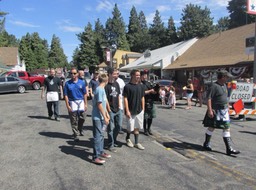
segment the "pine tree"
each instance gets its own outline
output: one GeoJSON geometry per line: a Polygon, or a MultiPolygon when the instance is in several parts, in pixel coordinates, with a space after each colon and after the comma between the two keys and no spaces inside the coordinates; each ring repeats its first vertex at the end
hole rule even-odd
{"type": "Polygon", "coordinates": [[[201,7],[197,5],[189,4],[190,5],[186,5],[185,9],[182,10],[181,27],[179,28],[180,32],[180,37],[183,41],[184,40],[190,39],[196,37],[202,37],[210,35],[213,31],[213,18],[210,17],[210,11],[206,6],[205,9],[201,9],[201,7]]]}
{"type": "Polygon", "coordinates": [[[130,12],[129,24],[128,25],[127,39],[129,43],[130,47],[132,51],[137,51],[137,44],[139,39],[139,33],[141,30],[139,20],[139,18],[135,7],[133,6],[130,12]]]}
{"type": "Polygon", "coordinates": [[[95,39],[95,37],[94,32],[93,32],[91,23],[88,23],[83,32],[77,35],[81,43],[79,46],[79,51],[78,55],[79,55],[77,60],[78,68],[83,67],[83,68],[88,67],[97,66],[95,65],[99,64],[99,60],[96,54],[95,39]]]}
{"type": "Polygon", "coordinates": [[[160,14],[158,10],[156,10],[155,15],[153,21],[149,29],[149,33],[151,37],[152,42],[151,43],[151,47],[152,49],[156,49],[162,47],[165,43],[165,32],[166,30],[164,26],[164,23],[162,22],[160,14]]]}
{"type": "Polygon", "coordinates": [[[49,61],[48,66],[51,68],[60,68],[68,66],[67,58],[64,53],[62,46],[61,48],[61,43],[59,38],[54,35],[53,36],[51,42],[49,54],[49,58],[48,59],[49,61]]]}
{"type": "Polygon", "coordinates": [[[104,28],[99,19],[98,18],[95,24],[94,35],[95,33],[95,40],[96,54],[98,58],[99,62],[100,63],[104,61],[104,55],[103,57],[104,53],[102,47],[103,44],[105,43],[104,36],[105,33],[104,28]]]}
{"type": "Polygon", "coordinates": [[[230,23],[229,27],[230,29],[233,28],[247,24],[249,24],[255,22],[255,19],[253,15],[250,15],[246,13],[247,0],[230,0],[227,8],[230,14],[229,16],[230,18],[230,23]]]}
{"type": "Polygon", "coordinates": [[[164,42],[166,42],[162,45],[168,45],[173,44],[177,42],[178,42],[178,38],[175,25],[174,22],[173,17],[170,17],[168,20],[168,28],[166,29],[165,38],[164,42]]]}

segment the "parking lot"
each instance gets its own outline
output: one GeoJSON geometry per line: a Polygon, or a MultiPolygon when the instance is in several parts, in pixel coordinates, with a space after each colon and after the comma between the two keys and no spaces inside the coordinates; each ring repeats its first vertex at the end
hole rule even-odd
{"type": "Polygon", "coordinates": [[[153,123],[154,136],[150,137],[140,135],[140,141],[147,148],[143,151],[134,148],[130,148],[125,145],[125,135],[120,135],[119,139],[122,145],[102,167],[91,163],[92,151],[92,137],[91,106],[88,111],[85,126],[85,134],[78,143],[74,142],[71,136],[72,132],[64,102],[62,100],[60,105],[61,121],[48,120],[45,102],[40,99],[40,91],[29,91],[23,94],[12,93],[0,95],[1,113],[0,122],[1,130],[0,139],[1,143],[0,166],[1,173],[0,182],[1,189],[130,189],[254,189],[256,185],[255,162],[256,150],[254,146],[256,130],[254,118],[246,123],[236,122],[232,130],[236,148],[240,149],[242,153],[236,158],[226,156],[223,142],[221,142],[221,136],[218,131],[213,139],[214,148],[216,152],[208,153],[200,150],[202,142],[204,137],[200,119],[205,111],[205,107],[184,112],[184,102],[178,102],[176,110],[170,110],[163,106],[157,105],[158,116],[153,123]]]}

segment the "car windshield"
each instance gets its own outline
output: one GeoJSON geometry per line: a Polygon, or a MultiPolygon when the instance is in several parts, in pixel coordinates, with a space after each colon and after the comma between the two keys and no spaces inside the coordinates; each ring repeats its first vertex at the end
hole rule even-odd
{"type": "Polygon", "coordinates": [[[5,76],[8,72],[7,71],[5,72],[0,73],[0,76],[5,76]]]}

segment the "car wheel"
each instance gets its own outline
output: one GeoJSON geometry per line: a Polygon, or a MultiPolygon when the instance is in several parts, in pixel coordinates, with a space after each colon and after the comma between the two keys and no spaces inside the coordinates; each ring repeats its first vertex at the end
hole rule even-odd
{"type": "Polygon", "coordinates": [[[34,82],[33,85],[33,89],[35,90],[39,90],[40,88],[40,83],[38,82],[34,82]]]}
{"type": "Polygon", "coordinates": [[[25,86],[19,86],[18,89],[19,94],[20,93],[24,93],[26,90],[25,86]]]}

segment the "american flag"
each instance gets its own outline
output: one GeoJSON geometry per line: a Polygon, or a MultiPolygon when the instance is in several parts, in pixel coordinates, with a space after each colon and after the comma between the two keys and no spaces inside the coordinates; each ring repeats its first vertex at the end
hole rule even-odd
{"type": "Polygon", "coordinates": [[[247,0],[247,13],[250,14],[256,14],[256,0],[247,0]]]}

